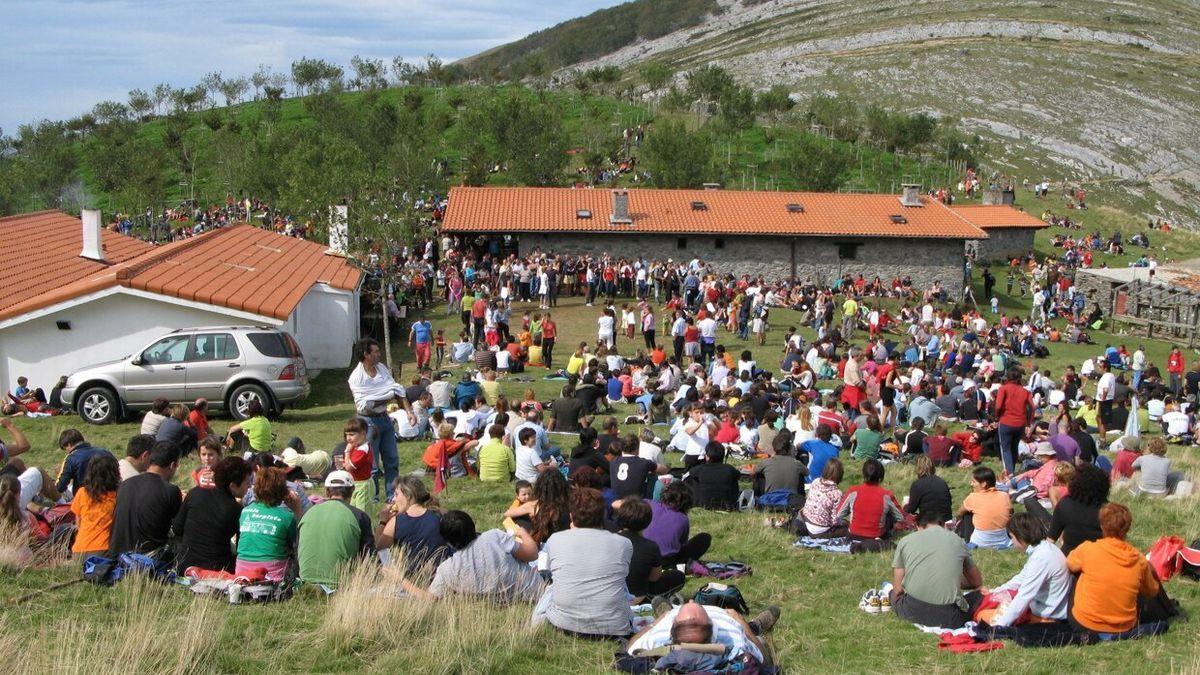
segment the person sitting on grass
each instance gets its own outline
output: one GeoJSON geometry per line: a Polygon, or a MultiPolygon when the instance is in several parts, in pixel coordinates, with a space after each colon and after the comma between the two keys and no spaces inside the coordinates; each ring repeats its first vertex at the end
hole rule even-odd
{"type": "Polygon", "coordinates": [[[182,501],[182,492],[171,482],[178,468],[179,450],[174,444],[167,442],[156,442],[150,451],[149,466],[145,472],[122,482],[118,490],[110,546],[109,557],[115,558],[117,554],[130,552],[145,553],[153,551],[167,543],[173,520],[180,509],[182,501]]]}
{"type": "Polygon", "coordinates": [[[691,488],[679,481],[675,481],[665,486],[660,496],[660,501],[649,502],[652,512],[651,524],[644,530],[643,535],[658,545],[665,566],[673,566],[700,560],[711,546],[712,538],[709,533],[690,534],[690,521],[688,514],[693,504],[693,494],[691,488]]]}
{"type": "Polygon", "coordinates": [[[1166,457],[1167,445],[1163,437],[1153,437],[1147,441],[1146,448],[1148,453],[1136,458],[1131,465],[1133,470],[1140,473],[1136,486],[1131,486],[1129,490],[1135,494],[1144,494],[1156,497],[1163,497],[1172,493],[1175,487],[1183,478],[1184,474],[1178,471],[1171,471],[1171,460],[1166,457]]]}
{"type": "Polygon", "coordinates": [[[725,463],[725,447],[721,444],[712,440],[705,447],[706,462],[691,468],[684,482],[691,486],[694,491],[696,505],[702,508],[730,511],[736,509],[740,491],[739,487],[740,473],[736,468],[725,463]]]}
{"type": "Polygon", "coordinates": [[[1056,452],[1050,443],[1045,441],[1041,441],[1036,444],[1034,452],[1034,460],[1038,462],[1037,466],[1014,476],[1008,481],[1007,489],[1011,494],[1012,501],[1019,503],[1023,502],[1027,496],[1035,496],[1039,499],[1048,499],[1050,490],[1053,484],[1056,467],[1060,462],[1056,457],[1056,452]]]}
{"type": "Polygon", "coordinates": [[[115,510],[117,491],[121,483],[117,459],[109,455],[98,455],[90,461],[84,475],[82,484],[75,493],[70,506],[71,512],[75,515],[78,528],[71,550],[77,557],[84,558],[90,555],[103,555],[109,548],[115,510]]]}
{"type": "MultiPolygon", "coordinates": [[[[376,551],[376,538],[372,531],[370,518],[365,512],[351,505],[352,496],[357,487],[353,476],[345,471],[333,471],[324,479],[327,500],[308,509],[299,522],[297,553],[300,580],[325,585],[336,585],[343,567],[356,559],[373,559],[376,551]]],[[[380,514],[391,514],[386,506],[380,514]]],[[[385,547],[391,542],[384,542],[381,536],[381,547],[385,547]]],[[[401,496],[397,485],[396,498],[401,496]]]]}
{"type": "Polygon", "coordinates": [[[199,442],[199,467],[190,474],[193,482],[193,487],[202,487],[209,488],[213,487],[212,472],[213,467],[222,459],[223,449],[216,436],[206,436],[199,442]]]}
{"type": "Polygon", "coordinates": [[[257,399],[253,399],[247,405],[246,414],[247,418],[233,425],[229,429],[226,442],[227,446],[232,447],[239,435],[244,435],[251,451],[258,453],[271,451],[274,443],[274,435],[271,424],[265,415],[262,403],[257,399]]]}
{"type": "Polygon", "coordinates": [[[799,516],[792,521],[791,529],[796,535],[824,538],[845,537],[849,533],[839,518],[839,508],[843,496],[839,486],[844,476],[844,468],[842,462],[835,457],[828,460],[825,464],[822,475],[807,488],[807,497],[799,516]]]}
{"type": "Polygon", "coordinates": [[[511,507],[503,514],[505,518],[511,518],[518,526],[526,531],[538,545],[543,544],[554,533],[566,529],[570,526],[569,513],[569,498],[570,486],[560,471],[549,471],[542,475],[533,485],[532,499],[515,507],[511,507]]]}
{"type": "MultiPolygon", "coordinates": [[[[1035,623],[1066,622],[1072,579],[1067,567],[1066,557],[1049,537],[1049,530],[1045,522],[1031,513],[1019,513],[1012,516],[1006,528],[1014,547],[1024,549],[1029,557],[1019,573],[1002,585],[992,589],[990,593],[1013,591],[1014,595],[1010,601],[990,617],[987,623],[997,629],[1012,628],[1021,620],[1035,623]]],[[[1000,630],[993,631],[993,637],[1013,637],[1016,629],[1008,631],[1000,630]]],[[[983,588],[980,592],[986,596],[990,590],[983,588]]]]}
{"type": "Polygon", "coordinates": [[[952,499],[949,487],[941,477],[937,476],[934,461],[927,455],[919,455],[915,461],[916,480],[911,484],[908,499],[904,506],[904,511],[918,517],[926,511],[935,511],[942,514],[949,514],[952,510],[952,499]]]}
{"type": "Polygon", "coordinates": [[[432,601],[452,595],[488,598],[501,603],[532,602],[538,598],[546,585],[535,567],[528,564],[538,559],[538,545],[528,533],[518,526],[512,534],[500,529],[477,533],[474,521],[469,514],[457,509],[443,513],[438,532],[454,552],[436,568],[432,581],[426,591],[406,578],[401,583],[406,591],[419,599],[432,601]]]}
{"type": "Polygon", "coordinates": [[[1112,641],[1157,634],[1165,631],[1166,625],[1155,613],[1139,613],[1139,598],[1153,598],[1161,592],[1161,586],[1144,555],[1125,540],[1132,525],[1132,516],[1128,507],[1110,502],[1100,509],[1099,518],[1103,536],[1100,540],[1082,543],[1067,556],[1067,568],[1078,575],[1070,615],[1072,624],[1083,630],[1088,641],[1112,641]]]}
{"type": "Polygon", "coordinates": [[[852,553],[883,551],[894,546],[889,534],[896,525],[904,520],[904,515],[893,493],[880,485],[885,477],[885,467],[878,459],[867,459],[862,468],[863,482],[847,489],[838,508],[838,521],[847,525],[852,553]]]}
{"type": "Polygon", "coordinates": [[[127,480],[146,471],[150,465],[150,452],[156,442],[153,435],[139,434],[130,438],[127,444],[125,457],[118,461],[121,480],[127,480]]]}
{"type": "Polygon", "coordinates": [[[645,538],[642,532],[652,523],[653,511],[649,503],[635,496],[621,500],[616,508],[615,517],[619,529],[618,533],[630,540],[633,550],[626,582],[629,594],[635,596],[631,604],[638,604],[653,596],[667,596],[682,589],[685,582],[685,574],[675,569],[664,570],[660,549],[656,543],[645,538]]]}
{"type": "Polygon", "coordinates": [[[679,650],[669,650],[655,663],[655,668],[667,672],[666,668],[676,663],[680,665],[679,672],[695,671],[696,658],[706,658],[702,662],[705,670],[716,669],[745,655],[764,665],[770,665],[770,651],[764,641],[764,636],[770,633],[780,616],[780,607],[769,606],[749,622],[734,610],[689,601],[658,617],[653,624],[631,638],[627,646],[628,653],[634,656],[648,652],[657,656],[661,647],[678,646],[679,650]]]}
{"type": "Polygon", "coordinates": [[[996,479],[994,471],[987,467],[976,467],[972,473],[971,485],[973,492],[966,497],[957,515],[960,520],[959,533],[972,549],[977,548],[1006,549],[1012,547],[1006,529],[1012,510],[1011,502],[1008,495],[996,490],[996,479]]]}
{"type": "Polygon", "coordinates": [[[588,488],[577,488],[570,493],[570,528],[557,532],[546,541],[543,547],[553,584],[546,589],[533,611],[532,624],[536,626],[545,622],[568,635],[595,639],[628,637],[631,632],[632,615],[625,580],[628,575],[633,551],[632,542],[625,537],[607,531],[602,527],[606,505],[599,491],[588,488]]]}
{"type": "Polygon", "coordinates": [[[854,433],[851,440],[851,447],[854,458],[861,460],[879,458],[881,441],[883,437],[881,424],[879,418],[874,414],[869,414],[866,425],[857,429],[854,433]]]}
{"type": "Polygon", "coordinates": [[[893,557],[893,578],[888,598],[896,616],[908,622],[946,629],[958,629],[968,622],[983,598],[976,590],[964,595],[963,590],[978,589],[984,581],[963,540],[942,526],[948,515],[928,509],[920,515],[917,522],[918,530],[900,540],[893,557]]]}
{"type": "Polygon", "coordinates": [[[59,448],[67,452],[65,457],[56,484],[57,490],[61,493],[65,493],[70,489],[77,489],[82,483],[87,466],[94,457],[101,456],[112,456],[108,450],[95,447],[86,441],[82,433],[75,429],[66,429],[60,433],[58,441],[59,448]]]}
{"type": "Polygon", "coordinates": [[[230,456],[222,459],[213,466],[209,486],[199,485],[189,491],[171,526],[177,548],[178,572],[182,574],[191,566],[207,570],[234,572],[235,558],[231,543],[237,536],[240,528],[239,523],[242,507],[239,501],[245,495],[251,484],[253,470],[251,465],[240,457],[230,456]]]}
{"type": "Polygon", "coordinates": [[[423,480],[417,476],[408,475],[397,478],[394,485],[394,496],[392,502],[380,509],[379,520],[381,526],[375,537],[378,546],[381,550],[391,548],[403,551],[406,574],[409,578],[427,569],[429,573],[451,553],[440,534],[440,524],[441,514],[437,499],[430,494],[423,480]]]}
{"type": "Polygon", "coordinates": [[[516,464],[514,450],[504,443],[505,427],[500,424],[492,424],[488,430],[488,441],[479,447],[478,458],[479,477],[481,481],[490,482],[506,482],[511,480],[516,470],[516,464]]]}
{"type": "Polygon", "coordinates": [[[833,436],[833,429],[825,424],[817,424],[814,438],[804,442],[800,446],[800,452],[808,454],[809,458],[808,472],[806,478],[806,482],[810,483],[822,475],[825,463],[831,459],[838,456],[839,448],[831,443],[833,436]]]}
{"type": "Polygon", "coordinates": [[[295,548],[297,524],[303,513],[298,497],[289,490],[283,469],[276,467],[265,467],[258,470],[254,483],[255,501],[244,507],[240,516],[235,574],[251,577],[264,577],[270,581],[281,581],[285,573],[288,562],[295,548]]]}

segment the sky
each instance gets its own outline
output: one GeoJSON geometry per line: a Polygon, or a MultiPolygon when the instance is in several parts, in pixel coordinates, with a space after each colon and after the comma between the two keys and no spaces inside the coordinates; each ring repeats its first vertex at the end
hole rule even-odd
{"type": "Polygon", "coordinates": [[[286,73],[293,61],[303,56],[334,61],[348,70],[353,55],[390,60],[397,55],[417,62],[430,52],[449,62],[522,37],[534,31],[618,3],[622,0],[23,0],[0,0],[0,129],[10,136],[20,124],[77,116],[103,100],[126,101],[129,90],[166,82],[175,87],[194,86],[205,73],[218,71],[226,75],[251,75],[261,63],[286,73]]]}

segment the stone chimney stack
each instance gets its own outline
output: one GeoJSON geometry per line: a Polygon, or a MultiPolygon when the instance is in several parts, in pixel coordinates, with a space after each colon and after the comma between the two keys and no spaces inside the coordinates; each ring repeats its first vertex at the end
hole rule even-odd
{"type": "Polygon", "coordinates": [[[902,184],[902,193],[900,197],[900,203],[906,207],[921,207],[923,204],[920,198],[921,188],[920,184],[902,184]]]}
{"type": "Polygon", "coordinates": [[[619,189],[612,191],[613,201],[613,206],[612,213],[610,217],[610,224],[614,225],[619,224],[632,224],[633,220],[631,214],[629,204],[629,194],[628,190],[619,189]]]}
{"type": "Polygon", "coordinates": [[[81,257],[104,263],[108,262],[105,256],[102,238],[102,218],[100,210],[83,209],[81,214],[82,232],[82,244],[81,257]]]}
{"type": "Polygon", "coordinates": [[[345,256],[349,245],[348,234],[348,207],[344,205],[330,206],[329,237],[329,253],[336,255],[345,256]]]}

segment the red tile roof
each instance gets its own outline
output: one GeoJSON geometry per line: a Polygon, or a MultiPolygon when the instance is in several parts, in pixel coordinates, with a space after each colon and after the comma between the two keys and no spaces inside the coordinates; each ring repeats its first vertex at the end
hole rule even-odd
{"type": "Polygon", "coordinates": [[[1028,228],[1041,229],[1049,226],[1047,223],[1019,209],[1009,205],[957,205],[951,207],[954,211],[984,230],[1004,228],[1028,228]]]}
{"type": "Polygon", "coordinates": [[[450,190],[449,205],[441,228],[448,232],[615,232],[838,236],[985,239],[986,233],[937,201],[922,195],[920,207],[903,207],[897,195],[875,194],[778,192],[753,191],[632,189],[628,190],[632,224],[609,224],[613,199],[611,189],[456,187],[450,190]],[[801,204],[803,213],[788,212],[788,204],[801,204]],[[706,210],[694,210],[692,202],[703,202],[706,210]],[[590,211],[591,218],[578,217],[581,210],[590,211]],[[906,222],[892,222],[893,215],[903,217],[906,222]]]}
{"type": "MultiPolygon", "coordinates": [[[[119,286],[285,320],[316,282],[345,290],[356,289],[362,273],[343,258],[325,254],[326,246],[246,225],[236,225],[158,247],[136,241],[140,255],[126,256],[114,265],[93,264],[95,268],[80,276],[29,286],[29,292],[16,301],[0,305],[0,321],[93,292],[119,286]]],[[[47,245],[58,251],[79,245],[81,237],[81,221],[58,213],[57,217],[75,223],[71,235],[64,230],[47,245]]],[[[30,244],[9,240],[8,222],[41,217],[43,213],[0,221],[4,249],[17,244],[28,250],[30,244]]],[[[0,276],[0,289],[18,283],[8,273],[11,267],[5,265],[0,276]]],[[[114,257],[114,247],[108,246],[110,259],[114,257]]]]}
{"type": "Polygon", "coordinates": [[[107,230],[102,231],[102,242],[108,264],[81,257],[82,245],[82,221],[59,211],[44,211],[22,215],[0,218],[0,314],[6,319],[8,310],[45,292],[80,281],[109,269],[113,263],[121,263],[153,250],[153,245],[107,230]]]}

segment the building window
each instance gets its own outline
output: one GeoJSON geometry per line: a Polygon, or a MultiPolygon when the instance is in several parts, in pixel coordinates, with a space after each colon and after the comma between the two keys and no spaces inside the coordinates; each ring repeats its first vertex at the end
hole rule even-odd
{"type": "Polygon", "coordinates": [[[838,243],[838,258],[841,260],[855,260],[857,257],[857,251],[861,244],[855,243],[838,243]]]}
{"type": "Polygon", "coordinates": [[[725,240],[722,238],[715,238],[714,245],[715,249],[725,249],[725,240]]]}
{"type": "Polygon", "coordinates": [[[676,245],[678,249],[682,250],[687,248],[687,237],[678,237],[676,245]]]}

